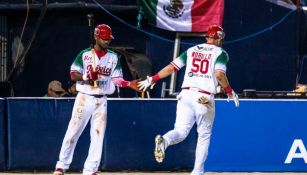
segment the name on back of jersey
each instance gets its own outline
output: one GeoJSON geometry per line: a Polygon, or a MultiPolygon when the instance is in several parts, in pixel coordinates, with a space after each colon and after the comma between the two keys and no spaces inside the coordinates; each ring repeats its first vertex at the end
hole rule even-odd
{"type": "Polygon", "coordinates": [[[210,54],[199,53],[201,52],[192,52],[192,56],[193,58],[206,59],[210,60],[212,55],[213,54],[208,53],[210,54]]]}

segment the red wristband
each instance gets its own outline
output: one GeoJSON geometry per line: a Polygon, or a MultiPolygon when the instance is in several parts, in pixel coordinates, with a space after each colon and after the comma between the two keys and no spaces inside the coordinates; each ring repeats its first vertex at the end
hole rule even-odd
{"type": "Polygon", "coordinates": [[[121,82],[120,80],[119,86],[121,87],[125,87],[129,86],[130,82],[128,81],[126,81],[122,80],[121,82]]]}
{"type": "Polygon", "coordinates": [[[232,89],[230,85],[228,85],[228,86],[224,88],[225,92],[230,95],[232,95],[232,89]]]}
{"type": "Polygon", "coordinates": [[[160,78],[158,74],[155,74],[152,78],[152,83],[156,83],[159,79],[160,81],[160,78]]]}

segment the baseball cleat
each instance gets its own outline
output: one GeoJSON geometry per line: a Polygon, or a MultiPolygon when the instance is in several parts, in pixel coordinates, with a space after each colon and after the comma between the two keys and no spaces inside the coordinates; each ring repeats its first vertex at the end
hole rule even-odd
{"type": "Polygon", "coordinates": [[[162,136],[161,135],[157,135],[155,138],[155,149],[154,154],[155,158],[158,163],[162,163],[165,157],[165,149],[164,140],[162,136]]]}
{"type": "Polygon", "coordinates": [[[61,168],[56,168],[56,169],[53,174],[54,175],[64,175],[64,170],[61,168]]]}

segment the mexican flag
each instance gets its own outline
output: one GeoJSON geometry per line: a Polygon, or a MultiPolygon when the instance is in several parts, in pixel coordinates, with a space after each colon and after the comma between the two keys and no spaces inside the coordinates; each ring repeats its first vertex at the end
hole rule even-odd
{"type": "Polygon", "coordinates": [[[210,25],[216,24],[221,26],[222,24],[224,12],[224,0],[138,0],[138,4],[140,9],[142,10],[149,21],[149,23],[159,28],[171,31],[188,32],[205,32],[210,25]]]}

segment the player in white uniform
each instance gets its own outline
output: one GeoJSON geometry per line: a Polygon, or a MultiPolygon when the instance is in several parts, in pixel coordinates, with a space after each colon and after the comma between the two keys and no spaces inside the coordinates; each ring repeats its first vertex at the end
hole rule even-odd
{"type": "Polygon", "coordinates": [[[94,33],[96,42],[93,49],[89,48],[82,51],[78,54],[71,66],[70,76],[73,81],[77,81],[76,88],[78,92],[74,105],[70,122],[63,141],[59,157],[54,175],[63,175],[70,165],[71,164],[75,147],[80,136],[90,119],[91,125],[90,133],[91,141],[88,156],[84,164],[83,175],[96,175],[100,162],[102,153],[103,143],[107,120],[107,95],[113,93],[115,89],[115,85],[122,87],[128,87],[137,91],[139,91],[136,85],[137,80],[129,81],[125,81],[123,78],[121,66],[117,54],[108,49],[108,47],[112,39],[114,39],[111,28],[105,24],[100,24],[95,29],[94,33]]]}
{"type": "Polygon", "coordinates": [[[176,118],[174,129],[161,136],[162,135],[157,135],[155,139],[155,157],[157,162],[161,163],[165,156],[165,151],[168,146],[176,144],[182,141],[186,138],[195,122],[196,122],[198,135],[194,167],[191,175],[204,175],[204,163],[208,154],[208,150],[215,113],[214,96],[218,83],[222,87],[229,97],[233,99],[237,108],[239,105],[238,97],[229,84],[226,74],[226,65],[229,59],[226,51],[221,48],[225,34],[223,30],[220,26],[214,25],[209,27],[206,35],[207,43],[203,44],[200,44],[190,48],[173,61],[167,66],[151,77],[147,77],[147,79],[139,82],[138,87],[144,91],[148,88],[153,86],[158,80],[166,77],[179,70],[184,66],[186,66],[184,78],[182,86],[182,90],[177,97],[178,101],[177,105],[176,118]]]}

